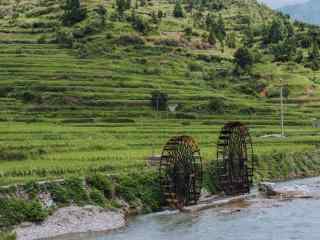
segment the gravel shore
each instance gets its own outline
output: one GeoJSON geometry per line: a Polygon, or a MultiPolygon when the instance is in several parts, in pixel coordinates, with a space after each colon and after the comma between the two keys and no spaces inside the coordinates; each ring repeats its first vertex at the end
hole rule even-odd
{"type": "Polygon", "coordinates": [[[93,206],[78,207],[76,206],[72,206],[59,209],[51,216],[41,224],[31,224],[25,223],[19,226],[16,230],[17,236],[17,240],[33,240],[50,238],[64,235],[69,234],[74,234],[90,232],[98,232],[114,230],[125,226],[126,222],[124,214],[117,212],[109,211],[99,207],[93,206]]]}

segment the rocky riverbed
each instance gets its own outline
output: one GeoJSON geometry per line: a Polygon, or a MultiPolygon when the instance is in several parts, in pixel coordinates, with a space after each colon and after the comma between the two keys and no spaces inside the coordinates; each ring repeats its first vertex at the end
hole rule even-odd
{"type": "Polygon", "coordinates": [[[105,232],[124,227],[126,224],[125,215],[120,212],[109,211],[99,207],[93,206],[77,207],[79,206],[69,206],[71,207],[60,208],[51,216],[47,220],[40,224],[22,223],[16,230],[17,240],[31,240],[51,238],[68,234],[75,234],[91,232],[105,232]]]}

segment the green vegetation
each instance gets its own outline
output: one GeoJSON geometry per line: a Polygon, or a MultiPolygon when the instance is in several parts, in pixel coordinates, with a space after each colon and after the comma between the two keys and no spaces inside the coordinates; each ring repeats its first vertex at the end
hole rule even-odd
{"type": "Polygon", "coordinates": [[[40,203],[36,200],[28,201],[22,199],[14,198],[7,199],[3,198],[4,199],[0,199],[1,212],[0,219],[0,228],[5,227],[11,226],[27,221],[32,222],[36,222],[43,221],[48,215],[47,211],[43,209],[40,203]]]}
{"type": "Polygon", "coordinates": [[[146,213],[160,209],[162,200],[159,188],[158,174],[154,171],[143,171],[126,173],[110,176],[99,174],[94,174],[89,176],[84,179],[73,177],[67,178],[63,181],[57,181],[40,183],[30,182],[26,184],[7,188],[0,188],[0,239],[10,239],[11,235],[1,233],[1,230],[7,229],[23,222],[41,222],[53,211],[57,208],[72,204],[82,205],[91,204],[100,206],[105,208],[114,209],[122,207],[127,210],[129,214],[133,211],[146,213]],[[45,198],[42,198],[43,194],[49,195],[53,202],[50,206],[45,198]]]}
{"type": "MultiPolygon", "coordinates": [[[[184,134],[193,136],[199,143],[205,164],[215,158],[215,145],[220,129],[225,122],[235,120],[242,121],[250,126],[256,154],[262,165],[272,162],[274,152],[295,154],[315,151],[320,138],[319,129],[312,128],[313,119],[319,118],[318,112],[320,92],[319,52],[320,30],[316,27],[292,21],[286,17],[254,1],[233,0],[181,1],[108,1],[88,0],[62,2],[57,0],[37,1],[0,1],[0,103],[1,107],[0,126],[0,185],[40,180],[71,179],[67,186],[52,186],[52,192],[59,203],[67,204],[73,201],[81,204],[90,200],[101,205],[105,197],[107,205],[111,188],[101,189],[101,180],[98,176],[91,179],[92,191],[81,191],[79,178],[102,173],[116,176],[138,171],[143,175],[149,168],[146,159],[153,153],[160,153],[163,146],[172,135],[184,134]],[[262,138],[262,136],[279,133],[279,85],[281,81],[288,85],[285,112],[286,138],[262,138]],[[181,9],[183,17],[176,15],[181,9]],[[159,108],[154,106],[159,101],[159,108]]],[[[132,183],[124,177],[115,191],[131,202],[146,202],[150,208],[157,208],[159,202],[153,202],[155,193],[145,192],[142,178],[136,177],[132,183]],[[131,189],[139,189],[134,194],[131,189]]],[[[268,178],[277,174],[258,173],[257,179],[268,178]]],[[[295,162],[301,171],[305,169],[296,159],[295,162]]],[[[314,162],[314,171],[305,171],[309,174],[318,173],[314,162]]]]}
{"type": "Polygon", "coordinates": [[[5,232],[0,232],[0,239],[3,240],[15,240],[16,238],[15,234],[13,234],[5,232]]]}

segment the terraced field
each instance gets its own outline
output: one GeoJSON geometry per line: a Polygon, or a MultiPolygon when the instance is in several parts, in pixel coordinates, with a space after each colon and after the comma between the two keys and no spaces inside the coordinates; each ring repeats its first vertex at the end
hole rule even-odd
{"type": "MultiPolygon", "coordinates": [[[[128,23],[107,21],[106,28],[85,38],[90,53],[88,57],[79,57],[79,49],[64,47],[54,41],[57,27],[61,23],[57,19],[62,14],[58,0],[12,1],[0,1],[0,9],[7,9],[0,12],[0,121],[0,184],[23,182],[34,179],[60,178],[67,175],[84,174],[94,171],[117,172],[147,167],[147,158],[153,154],[160,154],[162,147],[169,138],[178,134],[187,134],[192,136],[199,142],[203,157],[207,161],[215,159],[215,145],[220,129],[226,121],[241,120],[250,126],[257,156],[267,161],[269,156],[279,153],[313,151],[320,140],[320,131],[312,126],[312,121],[320,116],[317,111],[320,101],[319,86],[317,82],[320,72],[315,72],[300,65],[270,63],[256,64],[253,70],[254,74],[259,76],[259,82],[268,81],[268,86],[277,91],[280,80],[287,82],[290,89],[289,99],[286,100],[285,119],[287,138],[261,138],[265,135],[280,133],[279,97],[269,98],[249,95],[240,90],[249,83],[244,79],[206,79],[202,75],[212,69],[218,71],[233,68],[232,57],[234,49],[226,48],[223,53],[217,48],[203,50],[190,47],[180,49],[156,45],[156,40],[166,38],[170,32],[175,36],[191,23],[186,19],[180,21],[170,16],[174,5],[162,0],[152,7],[146,6],[142,11],[151,11],[156,6],[168,13],[168,17],[163,20],[157,33],[147,37],[144,47],[118,45],[113,39],[134,30],[128,23]],[[160,90],[169,94],[169,105],[179,104],[177,112],[154,112],[150,106],[151,91],[160,90]],[[224,114],[209,113],[205,108],[211,98],[224,98],[229,110],[224,114]],[[112,39],[107,38],[108,33],[113,35],[112,39]]],[[[244,7],[237,7],[227,10],[223,15],[230,29],[238,28],[234,17],[245,13],[244,7]]],[[[269,12],[259,4],[259,12],[254,4],[249,14],[261,21],[269,12]]],[[[94,7],[99,1],[84,1],[89,9],[94,7]]],[[[111,1],[100,1],[105,6],[112,12],[111,1]]]]}

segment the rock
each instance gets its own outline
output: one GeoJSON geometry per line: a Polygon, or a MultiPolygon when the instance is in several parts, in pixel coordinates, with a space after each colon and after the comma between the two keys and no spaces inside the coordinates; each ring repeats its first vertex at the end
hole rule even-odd
{"type": "Polygon", "coordinates": [[[258,187],[259,191],[265,194],[270,197],[279,197],[287,199],[298,198],[312,198],[313,196],[307,189],[301,186],[290,186],[280,187],[275,184],[276,183],[265,182],[261,182],[258,187]]]}
{"type": "Polygon", "coordinates": [[[275,184],[270,182],[262,182],[258,184],[258,187],[259,191],[267,195],[268,196],[273,196],[277,195],[277,192],[275,190],[275,184]]]}
{"type": "Polygon", "coordinates": [[[54,214],[41,224],[24,224],[19,226],[16,230],[17,240],[30,240],[51,238],[63,235],[70,234],[77,234],[89,232],[97,232],[108,231],[120,228],[125,226],[126,222],[125,217],[123,213],[110,211],[104,209],[100,207],[92,206],[79,207],[77,206],[71,206],[64,208],[58,209],[54,214]]]}

